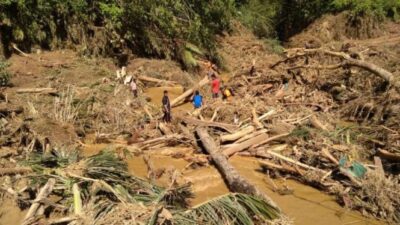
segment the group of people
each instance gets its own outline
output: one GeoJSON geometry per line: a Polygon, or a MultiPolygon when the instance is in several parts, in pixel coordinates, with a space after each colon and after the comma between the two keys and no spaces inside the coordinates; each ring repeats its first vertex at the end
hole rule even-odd
{"type": "MultiPolygon", "coordinates": [[[[222,84],[220,79],[216,75],[218,70],[216,66],[210,62],[206,65],[208,70],[207,73],[211,82],[211,86],[212,98],[215,99],[219,98],[220,92],[222,95],[222,99],[227,100],[234,95],[232,89],[227,87],[222,84]]],[[[167,90],[165,90],[162,100],[162,110],[164,114],[163,119],[164,122],[169,123],[171,122],[171,105],[167,90]]],[[[192,102],[195,109],[201,108],[203,105],[203,97],[198,90],[196,90],[192,99],[192,102]]],[[[138,89],[137,85],[136,80],[132,77],[129,83],[130,88],[133,96],[136,97],[138,96],[138,89]]]]}
{"type": "MultiPolygon", "coordinates": [[[[222,95],[222,99],[226,100],[233,96],[233,92],[232,89],[222,85],[220,80],[215,74],[211,74],[211,84],[212,98],[216,99],[219,98],[219,94],[221,93],[222,95]]],[[[167,123],[171,122],[171,106],[168,94],[168,91],[165,90],[164,93],[162,100],[162,109],[164,114],[163,119],[163,121],[167,123]]],[[[203,97],[197,89],[194,93],[192,100],[192,103],[195,109],[200,109],[203,105],[203,97]]]]}

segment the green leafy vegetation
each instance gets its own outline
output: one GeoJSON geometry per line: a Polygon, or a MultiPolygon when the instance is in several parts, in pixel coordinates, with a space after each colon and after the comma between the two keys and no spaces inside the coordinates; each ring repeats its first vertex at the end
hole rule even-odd
{"type": "Polygon", "coordinates": [[[395,19],[399,19],[398,11],[400,8],[400,0],[334,0],[333,5],[336,10],[349,10],[355,15],[360,15],[371,14],[377,16],[381,18],[387,17],[391,17],[395,19]]]}
{"type": "Polygon", "coordinates": [[[9,86],[10,84],[10,79],[11,75],[10,74],[7,70],[8,64],[5,62],[1,60],[0,61],[0,87],[9,86]]]}
{"type": "Polygon", "coordinates": [[[202,55],[195,54],[199,57],[206,57],[219,62],[219,58],[216,52],[216,36],[232,31],[231,20],[237,20],[249,28],[258,36],[262,38],[272,39],[278,37],[285,39],[300,31],[313,21],[325,13],[349,10],[355,16],[377,15],[381,18],[386,17],[398,18],[400,0],[281,0],[218,0],[212,1],[178,0],[153,1],[125,0],[118,1],[114,0],[1,0],[0,5],[0,34],[5,54],[11,54],[10,47],[14,42],[23,50],[28,51],[37,46],[47,49],[59,47],[76,47],[84,53],[94,55],[120,56],[130,51],[138,55],[178,60],[188,68],[192,67],[197,65],[193,49],[201,49],[202,55]]]}

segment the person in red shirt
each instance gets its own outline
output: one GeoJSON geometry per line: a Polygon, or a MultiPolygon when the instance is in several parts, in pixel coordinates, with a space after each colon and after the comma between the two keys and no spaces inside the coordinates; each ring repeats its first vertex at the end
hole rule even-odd
{"type": "Polygon", "coordinates": [[[211,87],[212,85],[212,97],[214,98],[218,98],[219,96],[220,85],[220,81],[215,75],[214,73],[212,76],[211,87]]]}

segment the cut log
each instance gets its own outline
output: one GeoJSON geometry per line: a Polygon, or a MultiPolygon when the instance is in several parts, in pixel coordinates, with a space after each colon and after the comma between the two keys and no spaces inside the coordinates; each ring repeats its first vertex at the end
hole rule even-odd
{"type": "Polygon", "coordinates": [[[219,150],[215,142],[208,133],[206,129],[201,127],[197,127],[196,132],[200,139],[203,145],[205,150],[209,153],[212,159],[218,170],[224,178],[226,182],[228,187],[232,192],[236,192],[248,194],[261,197],[269,204],[279,209],[276,203],[272,199],[262,192],[255,186],[248,181],[240,175],[236,169],[230,164],[225,156],[219,150]]]}
{"type": "Polygon", "coordinates": [[[24,224],[29,224],[29,221],[33,218],[34,218],[41,204],[40,202],[44,199],[48,197],[52,191],[54,187],[56,181],[54,178],[50,178],[47,182],[39,192],[34,201],[30,207],[24,219],[23,225],[24,224]]]}
{"type": "Polygon", "coordinates": [[[180,117],[180,119],[181,119],[186,123],[198,126],[207,127],[215,127],[220,128],[231,133],[235,133],[233,132],[238,129],[238,126],[229,124],[216,122],[204,121],[192,118],[186,117],[180,117]]]}
{"type": "Polygon", "coordinates": [[[22,88],[24,89],[20,89],[16,90],[16,93],[35,93],[52,94],[57,94],[57,90],[54,88],[22,88]]]}
{"type": "Polygon", "coordinates": [[[0,114],[5,115],[9,115],[13,113],[19,114],[23,112],[24,111],[23,107],[19,106],[18,107],[14,107],[0,106],[0,114]]]}
{"type": "Polygon", "coordinates": [[[172,99],[171,106],[171,107],[175,107],[176,105],[180,103],[184,100],[186,99],[193,94],[195,90],[200,88],[205,85],[209,83],[209,80],[207,76],[206,76],[196,85],[190,89],[184,92],[184,93],[173,100],[172,99]]]}
{"type": "Polygon", "coordinates": [[[236,153],[244,150],[250,147],[267,139],[268,139],[268,135],[264,133],[263,133],[244,142],[229,148],[224,150],[223,153],[225,156],[229,157],[236,153]]]}
{"type": "Polygon", "coordinates": [[[222,135],[220,138],[221,142],[234,141],[240,139],[242,137],[246,136],[246,135],[251,133],[255,130],[254,126],[248,126],[239,131],[235,133],[226,135],[222,135]]]}
{"type": "Polygon", "coordinates": [[[386,150],[380,149],[379,148],[378,153],[379,156],[388,160],[395,161],[400,161],[400,154],[398,154],[392,153],[386,150]]]}
{"type": "Polygon", "coordinates": [[[21,168],[0,168],[0,176],[8,175],[19,174],[23,174],[32,172],[32,169],[28,167],[23,167],[21,168]]]}
{"type": "Polygon", "coordinates": [[[176,85],[176,82],[172,81],[163,80],[155,78],[142,75],[143,76],[139,76],[138,79],[142,81],[156,83],[161,84],[172,85],[176,85]]]}

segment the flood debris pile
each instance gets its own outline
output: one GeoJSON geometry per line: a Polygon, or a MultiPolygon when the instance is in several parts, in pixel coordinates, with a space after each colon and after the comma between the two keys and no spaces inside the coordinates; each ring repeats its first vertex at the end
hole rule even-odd
{"type": "Polygon", "coordinates": [[[24,219],[23,224],[128,224],[218,224],[228,221],[233,224],[259,224],[279,218],[279,211],[258,197],[242,194],[229,194],[193,207],[189,207],[189,200],[192,196],[189,184],[179,185],[172,179],[168,188],[160,187],[128,173],[127,166],[122,159],[118,158],[114,150],[105,150],[91,157],[84,159],[80,157],[78,151],[54,149],[47,154],[36,152],[25,155],[19,166],[8,171],[4,168],[1,169],[3,175],[2,180],[6,179],[10,182],[4,182],[1,190],[6,190],[9,196],[18,202],[19,208],[28,210],[24,219]],[[15,189],[17,183],[22,180],[29,181],[26,186],[19,189],[15,189]],[[24,176],[12,174],[25,174],[24,176]]]}

